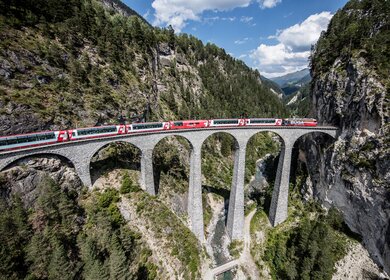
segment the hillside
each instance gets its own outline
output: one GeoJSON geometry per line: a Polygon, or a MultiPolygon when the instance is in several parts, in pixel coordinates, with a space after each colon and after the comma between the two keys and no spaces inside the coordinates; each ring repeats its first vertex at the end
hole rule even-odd
{"type": "MultiPolygon", "coordinates": [[[[287,111],[281,101],[261,79],[260,75],[213,44],[206,44],[187,34],[175,35],[173,30],[154,28],[117,1],[74,0],[70,1],[0,1],[0,135],[114,123],[121,114],[129,123],[133,116],[146,112],[147,121],[161,120],[250,116],[286,116],[287,111]]],[[[155,149],[154,164],[159,190],[158,197],[151,197],[139,191],[139,152],[135,147],[121,143],[113,144],[99,151],[91,164],[92,177],[95,183],[93,192],[86,191],[70,166],[63,158],[48,156],[24,159],[0,174],[0,207],[4,215],[0,217],[1,245],[1,260],[0,273],[9,279],[24,278],[60,278],[61,271],[68,271],[67,277],[85,279],[199,279],[203,263],[211,261],[188,228],[186,208],[188,185],[189,145],[183,138],[169,138],[162,141],[155,149]]],[[[204,190],[205,228],[213,215],[207,196],[211,192],[223,203],[222,194],[230,190],[233,160],[233,141],[229,135],[215,135],[205,142],[203,160],[205,183],[213,188],[204,190]]],[[[255,173],[255,161],[269,152],[276,153],[278,146],[267,133],[252,138],[249,149],[247,180],[255,173]]]]}
{"type": "Polygon", "coordinates": [[[19,6],[19,2],[1,0],[0,32],[1,36],[0,51],[0,78],[1,104],[0,121],[1,135],[30,132],[40,130],[88,126],[100,123],[116,123],[118,115],[122,114],[129,120],[131,115],[141,113],[147,108],[150,112],[149,120],[237,117],[243,114],[254,116],[283,116],[287,113],[279,99],[261,82],[260,75],[216,46],[209,43],[205,45],[195,37],[184,34],[176,36],[172,29],[152,28],[137,16],[126,17],[106,8],[97,0],[47,1],[44,11],[36,10],[35,4],[19,6]]]}
{"type": "Polygon", "coordinates": [[[304,69],[278,77],[271,78],[272,81],[276,83],[281,87],[284,87],[290,84],[302,83],[307,83],[310,79],[310,72],[308,68],[304,69]]]}
{"type": "Polygon", "coordinates": [[[390,272],[390,199],[390,116],[389,111],[390,103],[390,18],[390,1],[353,0],[348,2],[344,8],[335,14],[330,23],[327,31],[322,34],[312,53],[311,67],[312,81],[310,98],[313,111],[320,124],[330,124],[340,128],[339,139],[328,150],[321,150],[313,141],[319,142],[319,138],[308,138],[302,148],[307,152],[304,158],[311,178],[312,192],[327,207],[336,206],[343,214],[345,221],[352,230],[360,235],[372,258],[386,271],[390,272]]]}

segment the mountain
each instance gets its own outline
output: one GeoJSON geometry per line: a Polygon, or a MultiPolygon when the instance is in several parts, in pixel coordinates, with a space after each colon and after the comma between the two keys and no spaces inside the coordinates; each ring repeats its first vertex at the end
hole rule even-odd
{"type": "MultiPolygon", "coordinates": [[[[262,79],[258,71],[254,71],[242,62],[233,58],[216,45],[203,43],[195,37],[185,34],[176,35],[171,28],[153,28],[144,20],[117,1],[77,0],[62,0],[10,1],[0,0],[0,135],[117,123],[119,116],[124,116],[129,123],[134,115],[145,114],[148,121],[235,117],[243,115],[268,117],[287,116],[287,110],[280,99],[262,79]]],[[[43,279],[200,279],[202,265],[210,263],[210,257],[188,228],[187,206],[190,147],[185,138],[171,137],[161,141],[153,152],[154,169],[159,196],[151,197],[141,190],[138,183],[141,152],[128,143],[119,142],[106,146],[93,157],[90,172],[95,183],[93,191],[86,190],[69,162],[59,156],[46,155],[25,158],[0,173],[0,275],[8,279],[32,278],[43,279]]],[[[202,175],[208,188],[203,188],[205,229],[213,217],[220,217],[214,211],[215,203],[223,211],[224,197],[230,190],[234,155],[234,141],[229,134],[220,134],[208,138],[202,148],[202,175]]],[[[278,143],[268,134],[254,135],[248,148],[246,180],[254,175],[257,160],[269,153],[277,153],[278,143]]]]}
{"type": "Polygon", "coordinates": [[[263,76],[261,76],[261,80],[263,84],[270,88],[271,91],[280,98],[284,97],[283,96],[283,91],[278,84],[271,80],[263,76]]]}
{"type": "Polygon", "coordinates": [[[175,35],[173,29],[153,28],[137,15],[129,16],[133,12],[118,1],[75,0],[71,1],[52,1],[45,1],[44,10],[37,9],[34,1],[22,5],[18,2],[0,1],[2,14],[0,29],[2,39],[0,53],[0,88],[1,94],[0,135],[94,125],[104,123],[116,123],[119,115],[125,116],[129,121],[132,115],[140,114],[145,111],[149,112],[149,120],[238,117],[244,114],[254,116],[286,116],[286,110],[280,100],[267,86],[262,84],[259,72],[252,70],[242,62],[233,58],[222,49],[210,43],[204,45],[200,40],[186,34],[175,35]],[[122,12],[116,13],[118,6],[122,12]]]}
{"type": "Polygon", "coordinates": [[[352,0],[347,3],[345,7],[336,13],[330,22],[328,28],[321,36],[315,47],[311,60],[311,71],[313,78],[310,97],[313,114],[321,125],[334,125],[340,129],[337,142],[319,136],[307,138],[301,150],[306,150],[305,161],[310,177],[311,193],[327,207],[337,207],[343,214],[346,223],[352,231],[360,235],[363,243],[372,257],[385,271],[390,272],[390,123],[390,86],[390,17],[390,1],[352,0]],[[319,140],[329,144],[328,148],[324,150],[318,147],[319,140]]]}
{"type": "Polygon", "coordinates": [[[287,86],[291,84],[300,85],[298,84],[306,83],[311,80],[310,79],[310,72],[308,68],[306,68],[299,71],[291,73],[278,77],[270,78],[270,80],[271,80],[278,84],[282,88],[287,86]]]}
{"type": "Polygon", "coordinates": [[[311,110],[310,95],[310,83],[308,83],[303,86],[296,90],[296,91],[289,95],[285,96],[283,100],[289,110],[290,114],[290,116],[295,117],[310,117],[311,110]]]}

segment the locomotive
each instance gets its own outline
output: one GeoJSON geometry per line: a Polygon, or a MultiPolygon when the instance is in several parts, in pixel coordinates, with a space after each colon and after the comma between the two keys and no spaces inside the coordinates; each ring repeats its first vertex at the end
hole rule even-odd
{"type": "Polygon", "coordinates": [[[37,146],[54,144],[69,141],[77,141],[86,139],[106,137],[119,135],[170,130],[193,129],[199,129],[223,127],[250,127],[265,126],[269,127],[280,126],[294,126],[313,127],[318,125],[316,119],[302,118],[288,118],[284,119],[272,118],[242,118],[240,119],[222,119],[200,120],[188,120],[161,122],[125,124],[73,129],[67,130],[51,131],[0,137],[0,151],[9,151],[37,146]]]}

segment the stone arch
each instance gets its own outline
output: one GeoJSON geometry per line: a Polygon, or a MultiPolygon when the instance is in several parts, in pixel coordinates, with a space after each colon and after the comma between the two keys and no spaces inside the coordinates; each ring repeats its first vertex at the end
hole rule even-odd
{"type": "MultiPolygon", "coordinates": [[[[221,131],[214,131],[208,135],[201,141],[200,146],[202,153],[202,162],[208,156],[205,152],[205,150],[210,143],[207,141],[212,141],[214,136],[215,140],[222,142],[220,148],[219,146],[220,153],[222,157],[233,156],[233,161],[229,169],[231,174],[233,172],[234,160],[234,152],[240,147],[240,143],[237,139],[236,135],[227,130],[228,131],[219,130],[221,131]],[[229,138],[222,139],[227,136],[229,138]]],[[[207,176],[208,170],[204,169],[204,167],[202,164],[202,171],[203,177],[207,176]]],[[[211,184],[208,188],[212,190],[216,188],[221,186],[211,186],[211,184]]],[[[214,156],[220,156],[215,154],[214,156]]],[[[225,193],[226,196],[226,192],[225,193]]]]}
{"type": "MultiPolygon", "coordinates": [[[[243,187],[240,180],[242,160],[242,153],[245,154],[246,140],[234,131],[226,130],[220,130],[211,132],[204,140],[201,146],[203,162],[201,166],[203,177],[207,180],[202,183],[204,192],[213,193],[223,198],[223,205],[221,205],[224,216],[224,224],[231,239],[239,239],[240,233],[236,234],[236,228],[241,227],[240,223],[241,219],[237,223],[237,217],[241,216],[240,210],[244,216],[243,207],[241,210],[241,190],[243,193],[243,187]],[[207,145],[213,145],[213,140],[217,140],[220,144],[215,153],[209,154],[205,152],[212,147],[207,145]],[[218,177],[223,178],[222,180],[217,180],[218,177]],[[220,161],[222,165],[217,166],[220,161]],[[216,173],[221,176],[215,176],[216,173]],[[211,161],[214,164],[210,165],[211,161]]],[[[208,204],[203,204],[203,212],[207,213],[209,208],[208,204]]],[[[204,225],[207,226],[208,221],[204,220],[204,225]]],[[[203,200],[207,203],[209,199],[203,200]]],[[[210,216],[206,214],[205,217],[210,216]]]]}
{"type": "Polygon", "coordinates": [[[92,185],[100,178],[103,173],[108,172],[115,168],[123,167],[124,169],[128,169],[136,171],[140,171],[140,165],[141,149],[136,145],[130,141],[123,139],[116,139],[113,141],[106,141],[97,146],[88,156],[88,160],[87,161],[88,165],[87,167],[90,172],[91,180],[92,185]],[[111,151],[107,150],[111,148],[113,149],[111,151]],[[127,159],[131,158],[131,160],[127,159]]]}
{"type": "Polygon", "coordinates": [[[38,152],[26,153],[21,153],[15,156],[10,157],[0,161],[0,172],[5,170],[12,166],[18,162],[24,159],[26,159],[30,157],[49,156],[56,156],[66,160],[67,161],[75,168],[75,164],[74,163],[68,155],[59,151],[36,151],[38,152]]]}
{"type": "MultiPolygon", "coordinates": [[[[169,176],[170,179],[175,178],[184,181],[189,181],[191,151],[194,149],[193,144],[186,136],[178,134],[168,134],[160,138],[153,148],[153,165],[154,185],[156,194],[160,194],[162,190],[161,188],[161,184],[167,185],[166,182],[169,176]],[[171,145],[170,140],[175,141],[175,140],[179,143],[173,143],[171,149],[167,146],[171,145]],[[167,154],[171,151],[170,158],[167,159],[167,154]],[[171,161],[167,163],[165,160],[171,161]]],[[[176,193],[182,194],[188,191],[188,187],[187,184],[176,189],[176,193]]]]}
{"type": "Polygon", "coordinates": [[[49,177],[55,181],[56,185],[60,186],[63,190],[80,193],[82,178],[72,160],[61,152],[46,152],[42,151],[37,153],[22,154],[12,157],[8,161],[3,163],[1,172],[4,177],[5,183],[4,187],[0,192],[3,195],[8,197],[12,194],[17,194],[23,197],[23,200],[26,205],[31,205],[37,197],[37,187],[49,177]]]}
{"type": "Polygon", "coordinates": [[[250,184],[245,197],[258,202],[258,205],[263,207],[264,211],[268,214],[271,202],[271,194],[266,190],[272,190],[275,186],[266,184],[270,182],[274,182],[277,174],[278,162],[280,155],[285,144],[285,140],[282,135],[282,134],[272,130],[260,130],[250,135],[247,144],[245,166],[245,184],[250,184]],[[263,160],[258,163],[261,158],[263,160]]]}
{"type": "Polygon", "coordinates": [[[317,135],[325,135],[329,136],[334,139],[336,139],[336,131],[334,130],[308,130],[310,131],[305,131],[296,137],[296,138],[293,143],[293,145],[295,145],[299,139],[300,139],[305,136],[312,135],[316,136],[317,135]]]}
{"type": "MultiPolygon", "coordinates": [[[[328,147],[332,145],[336,138],[336,130],[331,131],[325,130],[321,130],[317,131],[311,131],[305,132],[298,136],[295,140],[293,144],[292,157],[291,172],[292,174],[289,179],[293,182],[297,181],[294,175],[299,168],[302,170],[308,170],[307,167],[306,157],[307,153],[304,152],[310,149],[316,149],[317,152],[320,152],[324,147],[328,147]],[[312,142],[308,146],[306,143],[310,143],[309,141],[302,142],[300,141],[304,139],[308,139],[312,142]]],[[[317,162],[319,165],[324,163],[317,162]]],[[[312,180],[316,181],[315,176],[312,180]]]]}

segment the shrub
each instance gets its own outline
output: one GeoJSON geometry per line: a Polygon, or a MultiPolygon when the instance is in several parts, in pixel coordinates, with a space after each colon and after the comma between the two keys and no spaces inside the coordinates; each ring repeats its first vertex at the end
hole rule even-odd
{"type": "Polygon", "coordinates": [[[139,186],[135,184],[134,183],[128,174],[126,173],[123,178],[122,183],[120,189],[120,193],[122,194],[126,194],[132,192],[136,192],[140,190],[139,186]]]}
{"type": "Polygon", "coordinates": [[[113,203],[120,201],[119,200],[119,198],[118,191],[114,189],[110,188],[111,189],[107,189],[102,193],[101,193],[99,197],[98,202],[99,207],[104,208],[108,208],[112,202],[113,203]]]}

